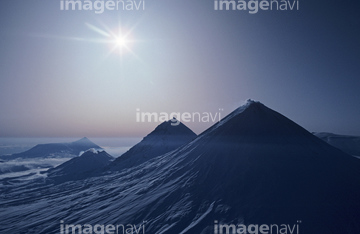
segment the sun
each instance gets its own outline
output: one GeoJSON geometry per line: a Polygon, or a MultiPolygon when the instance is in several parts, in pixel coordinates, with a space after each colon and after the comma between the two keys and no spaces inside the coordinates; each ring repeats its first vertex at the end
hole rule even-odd
{"type": "Polygon", "coordinates": [[[116,31],[114,30],[110,32],[110,37],[111,39],[109,41],[110,47],[111,45],[110,53],[114,53],[114,52],[118,54],[123,55],[127,53],[132,52],[131,49],[132,49],[132,45],[134,41],[132,37],[132,35],[130,31],[126,31],[123,29],[118,29],[118,32],[114,32],[116,31]]]}
{"type": "Polygon", "coordinates": [[[118,27],[117,29],[111,30],[107,27],[105,25],[104,29],[101,29],[97,27],[90,24],[85,24],[93,31],[94,31],[102,36],[104,36],[104,39],[100,39],[99,42],[108,44],[110,49],[108,55],[115,54],[122,56],[126,54],[131,54],[137,57],[132,50],[133,46],[135,42],[132,32],[132,30],[127,30],[126,28],[122,27],[118,27]]]}
{"type": "Polygon", "coordinates": [[[130,33],[122,34],[118,33],[120,34],[112,34],[111,38],[112,37],[113,38],[110,43],[112,47],[111,49],[111,53],[116,52],[121,54],[121,55],[125,53],[131,52],[131,49],[133,41],[131,38],[131,34],[130,33]]]}
{"type": "Polygon", "coordinates": [[[126,38],[122,37],[117,37],[115,41],[116,46],[119,47],[127,47],[127,43],[128,45],[126,38]]]}

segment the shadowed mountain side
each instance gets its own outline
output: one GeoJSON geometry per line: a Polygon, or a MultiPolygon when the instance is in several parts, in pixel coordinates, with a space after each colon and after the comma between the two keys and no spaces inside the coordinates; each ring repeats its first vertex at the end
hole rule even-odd
{"type": "Polygon", "coordinates": [[[182,123],[178,125],[172,125],[173,121],[169,120],[164,122],[158,126],[140,142],[134,146],[129,150],[125,153],[119,157],[104,170],[120,170],[124,168],[128,168],[139,165],[144,162],[155,157],[171,151],[189,142],[194,139],[197,135],[190,129],[182,123]]]}
{"type": "Polygon", "coordinates": [[[105,152],[106,151],[100,150],[90,149],[85,152],[79,156],[72,159],[54,168],[50,169],[46,172],[48,175],[48,179],[47,177],[48,182],[52,182],[59,183],[71,180],[77,180],[89,177],[95,171],[108,165],[109,165],[114,158],[105,152]]]}
{"type": "MultiPolygon", "coordinates": [[[[226,213],[209,212],[208,224],[212,220],[220,220],[230,223],[239,223],[238,217],[247,224],[296,223],[297,220],[302,220],[302,233],[359,233],[358,221],[360,217],[360,186],[358,182],[360,175],[360,165],[358,160],[323,142],[304,129],[285,117],[259,103],[249,102],[245,108],[240,108],[231,114],[218,124],[209,129],[196,140],[189,145],[187,151],[191,151],[187,158],[198,155],[198,159],[192,163],[191,170],[198,171],[198,177],[194,180],[196,196],[208,201],[221,201],[221,207],[226,207],[226,213]]],[[[203,231],[203,227],[199,224],[199,228],[193,227],[191,234],[203,231]]]]}
{"type": "Polygon", "coordinates": [[[209,233],[213,228],[213,221],[218,220],[227,223],[261,224],[282,223],[293,224],[300,220],[303,233],[357,233],[360,227],[358,222],[360,215],[360,164],[358,160],[327,144],[282,115],[257,102],[249,101],[246,105],[236,110],[219,123],[207,130],[192,142],[169,154],[152,161],[148,164],[138,168],[146,179],[146,171],[153,170],[159,171],[151,189],[145,189],[142,194],[150,200],[154,194],[167,191],[164,198],[148,206],[141,208],[141,212],[135,216],[137,222],[150,218],[157,221],[150,228],[152,234],[164,229],[164,223],[171,225],[167,227],[165,233],[200,233],[209,233]],[[173,212],[180,212],[180,216],[174,216],[173,212]],[[161,164],[165,159],[167,163],[161,164]],[[183,207],[178,203],[183,203],[183,207]]]}

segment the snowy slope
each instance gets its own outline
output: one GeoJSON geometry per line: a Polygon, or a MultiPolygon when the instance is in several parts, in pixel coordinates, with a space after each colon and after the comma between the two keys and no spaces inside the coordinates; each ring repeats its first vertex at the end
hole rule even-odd
{"type": "Polygon", "coordinates": [[[11,160],[19,158],[40,158],[63,157],[73,157],[78,156],[81,151],[87,150],[91,148],[102,148],[92,142],[87,138],[85,137],[77,141],[69,143],[58,143],[40,144],[24,152],[10,155],[1,156],[1,158],[7,160],[11,160]]]}
{"type": "Polygon", "coordinates": [[[249,101],[245,106],[236,110],[222,121],[210,128],[191,142],[171,152],[151,159],[140,165],[104,176],[69,182],[54,186],[31,183],[18,188],[3,184],[0,193],[0,233],[59,233],[61,220],[69,224],[132,224],[139,225],[146,221],[146,233],[214,233],[214,220],[224,223],[244,224],[293,224],[300,220],[300,233],[359,233],[360,201],[360,164],[358,160],[327,144],[282,115],[257,102],[249,101]]]}
{"type": "Polygon", "coordinates": [[[144,162],[155,157],[173,150],[189,142],[195,138],[196,134],[181,122],[179,125],[172,125],[173,122],[170,120],[162,123],[158,126],[140,142],[134,146],[128,151],[116,159],[106,170],[120,170],[124,168],[129,168],[134,166],[139,165],[144,162]]]}

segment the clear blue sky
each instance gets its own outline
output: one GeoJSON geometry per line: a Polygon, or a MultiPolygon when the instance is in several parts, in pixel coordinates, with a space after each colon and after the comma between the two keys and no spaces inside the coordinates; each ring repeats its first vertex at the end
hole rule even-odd
{"type": "MultiPolygon", "coordinates": [[[[102,14],[96,14],[92,11],[60,11],[60,0],[13,0],[0,2],[0,137],[142,137],[159,123],[136,123],[136,108],[152,112],[217,112],[221,107],[223,117],[249,98],[256,99],[293,120],[310,131],[325,131],[343,134],[360,135],[360,1],[320,1],[300,0],[300,11],[262,11],[256,14],[250,14],[245,11],[214,11],[212,0],[146,0],[145,11],[106,11],[102,14]],[[130,51],[123,49],[126,53],[110,52],[115,43],[102,43],[110,38],[105,35],[120,30],[132,42],[127,44],[130,51]]],[[[187,123],[198,134],[212,124],[187,123]]]]}

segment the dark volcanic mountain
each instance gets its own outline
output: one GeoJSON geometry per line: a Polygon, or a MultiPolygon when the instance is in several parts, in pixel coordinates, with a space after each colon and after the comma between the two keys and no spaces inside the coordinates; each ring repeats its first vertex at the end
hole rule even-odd
{"type": "Polygon", "coordinates": [[[24,152],[0,157],[3,159],[10,160],[18,158],[38,158],[61,157],[73,157],[78,156],[81,151],[85,151],[91,148],[102,148],[92,142],[87,138],[85,137],[77,141],[69,143],[55,143],[43,144],[39,144],[32,148],[24,152]]]}
{"type": "Polygon", "coordinates": [[[300,232],[289,230],[271,233],[302,233],[311,234],[334,233],[349,234],[360,233],[360,161],[353,157],[329,145],[282,115],[257,102],[250,101],[245,105],[239,108],[189,143],[173,151],[149,160],[141,165],[104,176],[63,184],[59,186],[41,186],[35,189],[8,186],[0,201],[0,233],[59,233],[61,219],[70,224],[133,224],[138,226],[146,221],[146,233],[156,234],[165,233],[214,233],[214,221],[225,224],[257,224],[298,225],[300,232]]]}
{"type": "Polygon", "coordinates": [[[119,170],[124,168],[128,168],[139,165],[144,162],[155,157],[171,151],[189,142],[194,139],[197,135],[190,129],[182,123],[178,125],[172,125],[173,121],[169,120],[162,123],[158,126],[140,142],[134,146],[129,150],[115,160],[107,169],[114,170],[119,170]]]}
{"type": "Polygon", "coordinates": [[[64,182],[70,180],[76,180],[88,177],[95,171],[108,165],[109,165],[114,158],[103,150],[97,150],[93,148],[86,151],[81,155],[70,160],[54,168],[48,170],[47,173],[48,177],[48,181],[52,181],[57,183],[64,182]]]}

